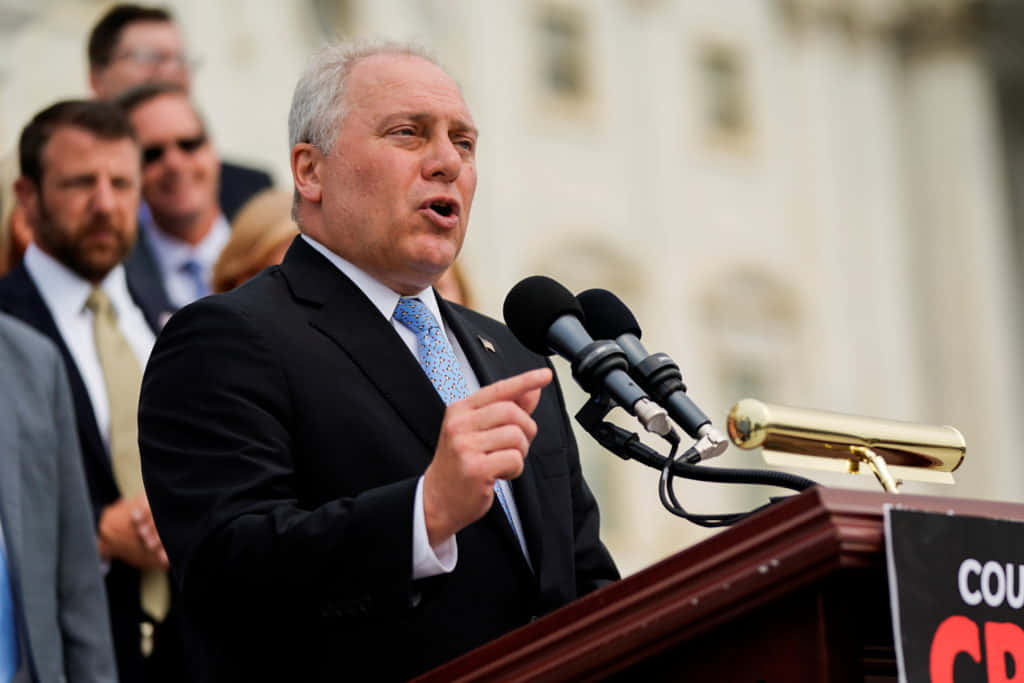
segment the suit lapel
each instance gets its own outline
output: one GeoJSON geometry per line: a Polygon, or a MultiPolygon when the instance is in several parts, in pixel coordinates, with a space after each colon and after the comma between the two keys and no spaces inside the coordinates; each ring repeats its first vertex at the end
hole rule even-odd
{"type": "MultiPolygon", "coordinates": [[[[437,296],[443,317],[457,338],[482,387],[513,375],[506,361],[505,351],[497,341],[484,330],[473,324],[469,316],[463,315],[458,307],[437,296]]],[[[539,512],[545,508],[541,505],[537,479],[537,467],[528,456],[524,463],[524,470],[521,476],[510,482],[531,562],[535,573],[539,573],[542,557],[542,539],[543,522],[539,512]]],[[[518,540],[496,501],[487,517],[502,528],[509,541],[518,547],[518,540]]]]}
{"type": "Polygon", "coordinates": [[[130,293],[136,304],[142,311],[149,325],[155,332],[159,331],[166,320],[176,309],[171,302],[163,284],[162,272],[157,262],[147,231],[140,225],[135,246],[123,263],[130,293]]]}
{"type": "Polygon", "coordinates": [[[163,308],[147,300],[147,296],[135,277],[126,269],[126,284],[132,299],[142,312],[143,316],[154,335],[158,335],[163,326],[174,311],[170,306],[163,308]]]}
{"type": "Polygon", "coordinates": [[[296,238],[285,257],[281,269],[294,297],[310,306],[309,319],[311,326],[331,339],[348,355],[394,409],[396,413],[422,441],[427,449],[426,463],[434,452],[445,407],[433,386],[390,323],[359,289],[355,284],[301,238],[296,238]]]}
{"type": "Polygon", "coordinates": [[[512,374],[508,368],[502,349],[491,337],[473,323],[468,316],[462,314],[459,308],[439,296],[435,291],[435,295],[446,325],[452,330],[478,379],[481,387],[508,377],[512,374]]]}

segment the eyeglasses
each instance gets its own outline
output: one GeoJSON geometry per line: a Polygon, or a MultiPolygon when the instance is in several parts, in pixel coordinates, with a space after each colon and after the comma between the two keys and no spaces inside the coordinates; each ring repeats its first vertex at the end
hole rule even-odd
{"type": "Polygon", "coordinates": [[[199,61],[188,57],[182,53],[143,48],[135,48],[126,50],[114,56],[112,61],[126,60],[131,61],[140,66],[153,70],[165,64],[169,64],[179,69],[185,70],[194,69],[199,66],[199,61]]]}
{"type": "Polygon", "coordinates": [[[168,147],[176,145],[180,151],[189,154],[193,153],[207,143],[207,137],[204,132],[194,137],[188,138],[180,138],[169,143],[147,146],[142,148],[142,162],[145,167],[160,160],[164,155],[168,147]]]}

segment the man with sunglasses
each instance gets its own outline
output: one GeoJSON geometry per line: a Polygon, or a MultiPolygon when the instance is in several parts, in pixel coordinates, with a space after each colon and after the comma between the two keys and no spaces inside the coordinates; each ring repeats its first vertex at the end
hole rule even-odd
{"type": "Polygon", "coordinates": [[[121,682],[185,680],[179,621],[171,605],[167,558],[154,526],[142,483],[137,441],[136,410],[142,370],[154,343],[157,320],[146,319],[124,270],[123,260],[134,245],[141,184],[140,150],[129,120],[117,106],[107,102],[74,100],[56,103],[37,114],[22,131],[19,143],[20,173],[14,187],[35,237],[21,264],[0,281],[0,308],[52,339],[61,352],[71,388],[78,436],[104,572],[118,670],[121,682]]]}
{"type": "Polygon", "coordinates": [[[203,122],[184,89],[170,83],[151,83],[138,86],[122,94],[116,101],[128,114],[142,147],[142,195],[148,208],[148,217],[140,222],[139,244],[128,263],[130,277],[143,289],[160,290],[154,297],[149,290],[142,295],[149,310],[149,301],[165,298],[164,310],[173,311],[208,293],[212,268],[230,235],[230,228],[217,200],[220,166],[218,156],[208,136],[203,122]]]}

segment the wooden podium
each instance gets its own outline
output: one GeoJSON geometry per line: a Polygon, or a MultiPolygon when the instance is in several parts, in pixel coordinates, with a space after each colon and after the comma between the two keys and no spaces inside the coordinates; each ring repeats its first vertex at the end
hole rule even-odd
{"type": "Polygon", "coordinates": [[[420,681],[565,680],[616,679],[626,681],[734,681],[794,683],[828,681],[896,681],[897,675],[885,566],[883,504],[894,503],[910,509],[1024,520],[1024,505],[959,499],[815,488],[785,500],[704,541],[424,674],[420,681]]]}

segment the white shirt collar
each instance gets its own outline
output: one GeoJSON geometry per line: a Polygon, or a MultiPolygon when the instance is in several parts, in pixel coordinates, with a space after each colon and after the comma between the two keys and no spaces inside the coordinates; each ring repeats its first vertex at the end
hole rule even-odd
{"type": "MultiPolygon", "coordinates": [[[[45,302],[55,318],[63,319],[81,315],[88,297],[94,285],[71,270],[41,249],[34,242],[29,245],[24,257],[26,266],[45,302]]],[[[106,292],[116,313],[123,315],[133,303],[128,287],[123,265],[119,264],[112,269],[98,286],[106,292]]]]}
{"type": "Polygon", "coordinates": [[[159,229],[152,220],[140,222],[140,228],[146,232],[146,236],[152,240],[155,253],[163,273],[177,273],[183,264],[194,259],[206,270],[212,267],[230,237],[230,226],[223,214],[218,214],[213,226],[198,244],[194,245],[179,239],[159,229]]]}
{"type": "MultiPolygon", "coordinates": [[[[403,296],[378,281],[361,269],[332,251],[322,244],[305,234],[301,237],[327,259],[344,274],[355,283],[358,288],[363,292],[386,319],[391,320],[399,300],[403,296]]],[[[418,298],[426,305],[439,323],[445,328],[438,304],[432,287],[428,287],[407,298],[418,298]]]]}

